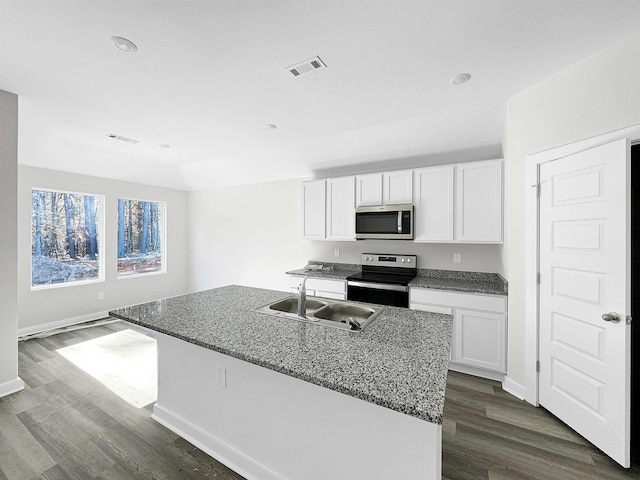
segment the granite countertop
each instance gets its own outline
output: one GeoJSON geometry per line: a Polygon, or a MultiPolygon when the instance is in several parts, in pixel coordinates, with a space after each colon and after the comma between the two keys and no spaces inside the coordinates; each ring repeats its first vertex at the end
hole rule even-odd
{"type": "Polygon", "coordinates": [[[330,279],[345,280],[347,276],[357,273],[362,270],[360,265],[350,264],[331,263],[311,261],[307,265],[322,265],[326,268],[318,269],[311,269],[307,267],[286,272],[287,275],[303,276],[307,276],[330,279]]]}
{"type": "Polygon", "coordinates": [[[413,281],[409,282],[409,287],[416,287],[470,293],[476,293],[494,295],[508,295],[508,283],[502,276],[496,273],[472,272],[442,270],[422,269],[418,269],[418,274],[413,281]]]}
{"type": "MultiPolygon", "coordinates": [[[[418,275],[409,283],[409,287],[417,287],[468,293],[474,293],[494,295],[508,295],[508,283],[501,275],[496,273],[474,272],[428,269],[418,269],[418,275]]],[[[331,264],[323,263],[328,267],[319,270],[304,268],[285,272],[291,275],[343,280],[348,276],[361,270],[361,266],[352,264],[331,264]]],[[[323,262],[312,261],[308,264],[318,264],[323,262]]]]}
{"type": "Polygon", "coordinates": [[[354,332],[258,313],[251,310],[290,296],[284,292],[232,285],[219,288],[113,310],[110,315],[224,354],[436,424],[442,423],[452,324],[452,316],[388,306],[361,332],[354,332]]]}

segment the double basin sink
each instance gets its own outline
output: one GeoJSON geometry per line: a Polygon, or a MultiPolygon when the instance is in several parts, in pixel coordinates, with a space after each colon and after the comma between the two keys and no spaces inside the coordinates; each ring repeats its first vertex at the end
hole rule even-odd
{"type": "Polygon", "coordinates": [[[295,295],[253,310],[256,312],[276,316],[295,319],[325,326],[354,331],[362,331],[376,316],[382,312],[382,308],[376,308],[342,301],[313,297],[306,297],[306,309],[304,318],[297,315],[299,298],[295,295]]]}

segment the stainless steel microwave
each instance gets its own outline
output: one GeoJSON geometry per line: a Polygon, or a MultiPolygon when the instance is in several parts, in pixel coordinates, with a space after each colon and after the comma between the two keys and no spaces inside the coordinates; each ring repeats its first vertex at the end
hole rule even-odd
{"type": "Polygon", "coordinates": [[[392,239],[409,240],[413,239],[414,213],[414,209],[413,205],[388,205],[384,206],[357,207],[355,214],[355,239],[392,239]]]}

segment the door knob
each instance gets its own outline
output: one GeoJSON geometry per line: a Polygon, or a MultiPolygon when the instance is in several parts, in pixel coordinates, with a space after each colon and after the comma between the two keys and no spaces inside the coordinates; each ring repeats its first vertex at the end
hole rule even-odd
{"type": "Polygon", "coordinates": [[[615,323],[619,323],[621,319],[619,315],[618,314],[614,312],[610,312],[602,315],[602,319],[605,321],[615,323]]]}

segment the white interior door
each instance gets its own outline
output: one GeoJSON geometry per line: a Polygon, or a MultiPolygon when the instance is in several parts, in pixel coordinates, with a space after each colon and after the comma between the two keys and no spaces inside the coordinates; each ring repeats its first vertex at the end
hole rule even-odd
{"type": "Polygon", "coordinates": [[[626,322],[626,316],[630,314],[630,228],[630,215],[628,201],[630,190],[630,152],[627,138],[540,165],[540,211],[539,361],[539,403],[623,466],[630,467],[630,326],[626,322]],[[619,322],[612,321],[610,313],[618,314],[619,322]]]}

